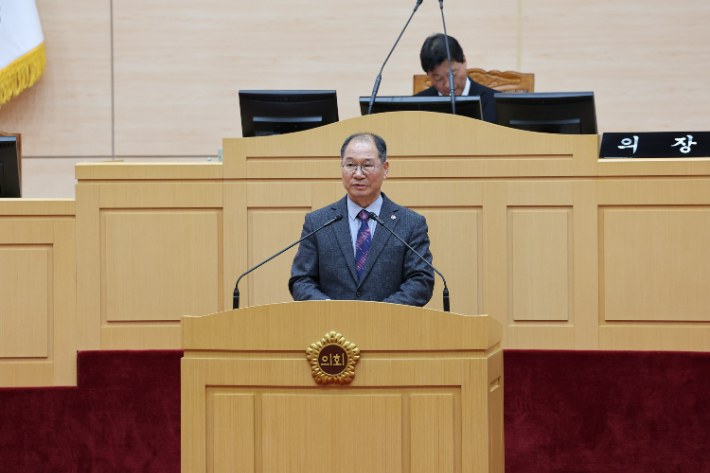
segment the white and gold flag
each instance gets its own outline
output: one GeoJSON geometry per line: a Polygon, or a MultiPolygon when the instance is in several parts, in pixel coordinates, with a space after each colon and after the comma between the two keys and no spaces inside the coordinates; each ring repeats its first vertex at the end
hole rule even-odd
{"type": "Polygon", "coordinates": [[[25,89],[33,85],[43,74],[45,67],[45,58],[44,39],[35,0],[0,0],[0,106],[16,96],[25,89]]]}

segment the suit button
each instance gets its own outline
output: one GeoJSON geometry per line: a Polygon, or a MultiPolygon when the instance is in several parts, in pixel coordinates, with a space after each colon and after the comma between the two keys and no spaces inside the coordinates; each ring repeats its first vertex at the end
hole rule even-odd
{"type": "Polygon", "coordinates": [[[357,298],[361,297],[361,292],[359,291],[356,292],[356,297],[359,297],[357,298]]]}

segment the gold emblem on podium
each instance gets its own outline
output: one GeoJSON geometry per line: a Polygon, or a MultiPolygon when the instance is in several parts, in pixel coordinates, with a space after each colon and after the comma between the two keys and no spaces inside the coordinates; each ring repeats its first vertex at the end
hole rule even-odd
{"type": "Polygon", "coordinates": [[[320,384],[328,384],[332,383],[345,384],[349,384],[355,376],[354,367],[360,357],[360,352],[357,346],[353,343],[349,342],[339,333],[332,331],[324,336],[320,341],[312,344],[306,349],[306,357],[312,368],[312,375],[315,381],[320,384]]]}

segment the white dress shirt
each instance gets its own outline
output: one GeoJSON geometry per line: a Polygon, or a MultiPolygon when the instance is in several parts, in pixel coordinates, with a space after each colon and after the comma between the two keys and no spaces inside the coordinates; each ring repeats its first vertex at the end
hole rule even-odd
{"type": "MultiPolygon", "coordinates": [[[[466,85],[461,95],[464,96],[468,96],[470,91],[471,83],[471,79],[469,78],[467,78],[466,85]]],[[[439,92],[437,90],[437,92],[439,96],[444,96],[439,92]]]]}

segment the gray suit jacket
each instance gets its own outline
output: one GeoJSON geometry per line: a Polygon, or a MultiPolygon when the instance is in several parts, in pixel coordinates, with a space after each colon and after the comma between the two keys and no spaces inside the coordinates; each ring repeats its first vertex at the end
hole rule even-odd
{"type": "MultiPolygon", "coordinates": [[[[346,197],[337,202],[310,213],[306,216],[302,234],[304,236],[338,214],[342,214],[344,218],[301,243],[293,262],[289,288],[294,300],[352,300],[375,301],[417,306],[423,306],[431,300],[434,284],[434,272],[422,261],[384,228],[376,228],[363,271],[362,280],[358,281],[353,246],[349,227],[346,197]]],[[[383,203],[380,218],[385,224],[431,263],[432,257],[429,248],[428,228],[424,217],[404,207],[399,206],[383,195],[383,203]]]]}

